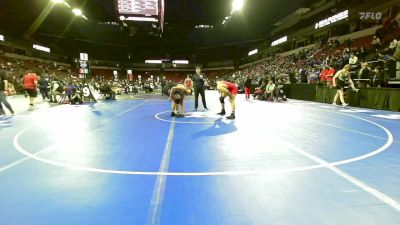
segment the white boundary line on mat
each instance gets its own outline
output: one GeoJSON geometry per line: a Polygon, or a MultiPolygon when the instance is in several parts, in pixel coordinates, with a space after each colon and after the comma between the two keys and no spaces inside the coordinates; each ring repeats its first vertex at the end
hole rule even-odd
{"type": "MultiPolygon", "coordinates": [[[[42,158],[29,152],[22,147],[19,142],[21,135],[31,128],[27,127],[16,134],[13,139],[13,143],[16,150],[22,154],[35,160],[55,166],[80,171],[113,174],[136,175],[159,176],[223,176],[258,175],[262,175],[276,173],[290,172],[310,170],[327,167],[324,165],[318,164],[314,165],[298,167],[287,168],[267,170],[256,170],[234,171],[206,172],[171,172],[149,171],[135,171],[113,170],[89,167],[64,163],[42,158]]],[[[351,163],[372,157],[388,149],[393,142],[393,135],[389,130],[381,125],[369,120],[357,116],[344,114],[345,113],[338,113],[340,114],[363,120],[384,130],[387,135],[387,139],[385,144],[372,152],[359,156],[345,160],[328,163],[331,166],[337,166],[351,163]]]]}

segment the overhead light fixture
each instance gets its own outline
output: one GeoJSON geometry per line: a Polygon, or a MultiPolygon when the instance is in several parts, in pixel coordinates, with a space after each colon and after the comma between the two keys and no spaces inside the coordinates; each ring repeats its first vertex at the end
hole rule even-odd
{"type": "Polygon", "coordinates": [[[139,17],[132,16],[125,18],[125,20],[132,21],[136,21],[151,22],[158,22],[158,19],[151,17],[139,17]]]}
{"type": "Polygon", "coordinates": [[[0,35],[0,41],[5,41],[4,35],[0,35]]]}
{"type": "Polygon", "coordinates": [[[50,53],[50,48],[34,44],[33,47],[34,49],[50,53]]]}
{"type": "Polygon", "coordinates": [[[82,19],[83,17],[86,21],[87,20],[89,19],[84,15],[82,15],[82,19]]]}
{"type": "Polygon", "coordinates": [[[175,64],[189,64],[189,61],[187,60],[173,60],[172,63],[175,64]]]}
{"type": "Polygon", "coordinates": [[[82,11],[79,9],[76,8],[71,11],[77,16],[81,16],[82,15],[82,11]]]}
{"type": "Polygon", "coordinates": [[[150,64],[162,64],[162,60],[145,60],[145,63],[150,64]]]}
{"type": "Polygon", "coordinates": [[[250,56],[258,53],[258,49],[255,49],[251,51],[248,53],[248,56],[250,56]]]}
{"type": "Polygon", "coordinates": [[[283,37],[272,42],[271,44],[272,48],[274,46],[276,46],[287,41],[288,39],[288,37],[286,36],[284,37],[283,37]]]}
{"type": "Polygon", "coordinates": [[[66,1],[64,0],[52,0],[52,2],[56,4],[63,3],[66,1]]]}
{"type": "Polygon", "coordinates": [[[122,21],[124,21],[126,19],[125,16],[121,16],[118,18],[122,21]]]}
{"type": "Polygon", "coordinates": [[[224,24],[226,23],[226,20],[225,20],[221,23],[224,24]]]}
{"type": "Polygon", "coordinates": [[[234,0],[232,4],[232,13],[236,11],[240,11],[243,7],[244,5],[244,0],[234,0]]]}

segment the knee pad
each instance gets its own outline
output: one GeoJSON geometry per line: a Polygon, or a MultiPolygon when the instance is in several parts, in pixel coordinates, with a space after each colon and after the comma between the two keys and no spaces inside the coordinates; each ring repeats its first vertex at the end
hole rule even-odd
{"type": "Polygon", "coordinates": [[[219,97],[220,103],[224,103],[224,99],[226,99],[224,97],[220,97],[220,99],[219,97]]]}

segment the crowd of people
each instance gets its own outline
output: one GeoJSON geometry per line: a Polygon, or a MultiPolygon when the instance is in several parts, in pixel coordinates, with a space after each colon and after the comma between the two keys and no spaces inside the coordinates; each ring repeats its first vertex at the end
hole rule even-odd
{"type": "Polygon", "coordinates": [[[354,86],[358,88],[373,87],[387,87],[389,79],[395,75],[400,79],[400,74],[396,73],[396,67],[399,68],[400,60],[400,29],[399,31],[397,20],[394,20],[386,26],[377,30],[375,35],[368,36],[353,40],[348,40],[341,43],[337,40],[333,39],[329,41],[301,51],[296,54],[285,56],[276,56],[267,58],[240,69],[233,73],[224,77],[223,80],[229,80],[238,84],[240,90],[244,91],[248,99],[251,86],[253,91],[253,97],[264,100],[271,100],[279,94],[283,94],[282,85],[293,83],[306,83],[319,85],[334,88],[335,82],[334,78],[337,73],[342,70],[348,65],[348,75],[345,82],[349,83],[350,79],[354,80],[354,86]]]}
{"type": "MultiPolygon", "coordinates": [[[[245,92],[245,98],[249,100],[251,95],[256,99],[273,101],[278,100],[286,101],[285,84],[296,83],[303,83],[316,84],[340,90],[335,97],[335,102],[339,98],[344,106],[346,104],[343,99],[343,89],[349,82],[351,89],[371,87],[387,87],[391,74],[396,74],[399,79],[400,75],[396,68],[400,68],[400,38],[399,19],[397,17],[376,31],[375,35],[360,38],[353,40],[349,39],[341,43],[334,39],[318,44],[311,48],[305,49],[291,55],[269,57],[238,70],[233,73],[219,73],[215,80],[209,80],[200,73],[200,68],[196,68],[196,73],[187,77],[182,83],[192,91],[183,93],[190,94],[194,93],[195,101],[195,111],[198,107],[198,97],[201,96],[203,108],[207,109],[205,94],[205,89],[221,89],[221,84],[217,81],[224,81],[236,84],[238,88],[238,93],[245,92]]],[[[65,64],[59,65],[55,62],[47,61],[21,60],[8,58],[0,56],[0,70],[8,72],[3,76],[1,84],[3,89],[0,100],[6,108],[13,112],[6,100],[6,95],[23,94],[30,97],[29,105],[34,108],[36,93],[35,89],[39,89],[43,100],[47,100],[51,103],[82,103],[85,96],[82,89],[86,86],[90,87],[102,94],[107,95],[109,99],[115,99],[115,95],[122,93],[137,93],[139,89],[151,94],[156,88],[161,88],[163,94],[167,94],[176,104],[173,111],[179,116],[177,108],[181,103],[176,98],[179,94],[171,94],[172,87],[179,92],[180,88],[174,82],[168,81],[164,77],[160,80],[149,79],[145,80],[107,80],[100,76],[94,76],[90,79],[83,79],[73,72],[71,67],[65,64]]],[[[4,110],[0,107],[0,114],[4,114],[4,110]]]]}

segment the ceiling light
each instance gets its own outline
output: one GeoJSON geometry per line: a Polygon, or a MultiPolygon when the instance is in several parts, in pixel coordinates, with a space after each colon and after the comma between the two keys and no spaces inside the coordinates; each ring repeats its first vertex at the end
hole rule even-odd
{"type": "Polygon", "coordinates": [[[52,0],[52,2],[57,4],[58,3],[63,3],[65,1],[63,0],[52,0]]]}
{"type": "Polygon", "coordinates": [[[82,15],[82,11],[79,9],[73,9],[72,12],[77,16],[81,16],[82,15]]]}
{"type": "Polygon", "coordinates": [[[234,0],[232,4],[232,12],[239,11],[243,8],[244,2],[244,0],[234,0]]]}

